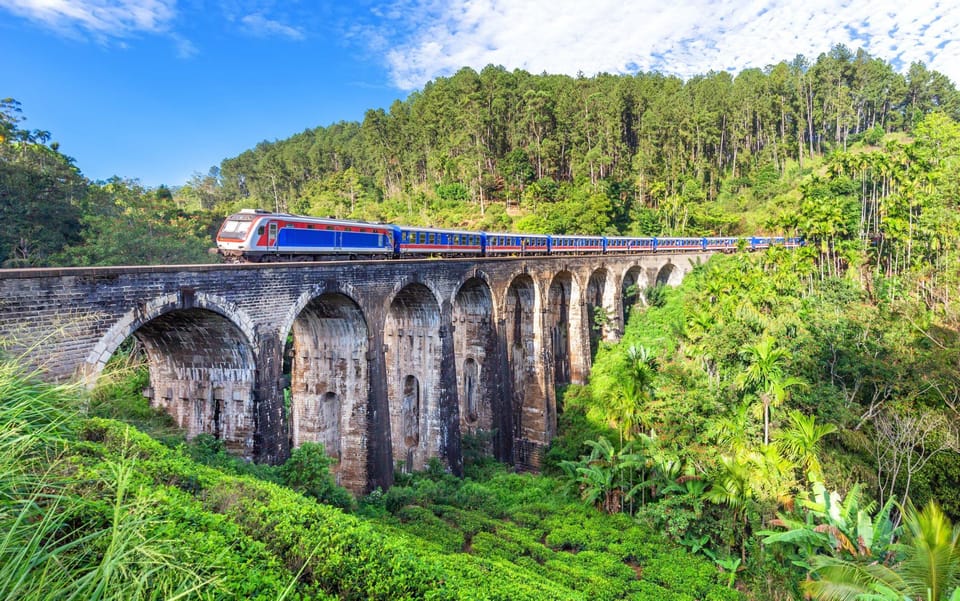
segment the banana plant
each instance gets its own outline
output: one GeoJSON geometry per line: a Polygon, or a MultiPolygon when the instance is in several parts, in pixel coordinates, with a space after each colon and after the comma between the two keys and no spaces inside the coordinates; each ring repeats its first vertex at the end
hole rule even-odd
{"type": "Polygon", "coordinates": [[[888,564],[895,558],[895,538],[899,531],[891,518],[891,512],[895,506],[892,501],[887,503],[877,512],[877,504],[872,501],[861,506],[861,488],[855,485],[843,498],[835,491],[828,491],[822,483],[815,482],[810,493],[799,499],[797,510],[791,515],[781,513],[771,524],[784,530],[759,532],[765,545],[779,545],[792,563],[808,572],[812,570],[811,558],[818,556],[828,556],[841,560],[857,563],[888,564]]]}

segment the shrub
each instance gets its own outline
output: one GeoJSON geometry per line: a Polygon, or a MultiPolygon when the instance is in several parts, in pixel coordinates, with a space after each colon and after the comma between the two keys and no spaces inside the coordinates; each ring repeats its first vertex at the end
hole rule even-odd
{"type": "Polygon", "coordinates": [[[282,483],[294,490],[316,499],[321,502],[349,510],[353,504],[353,499],[349,492],[336,484],[329,470],[332,460],[326,453],[322,444],[318,443],[307,442],[292,451],[290,458],[280,467],[279,472],[282,483]]]}

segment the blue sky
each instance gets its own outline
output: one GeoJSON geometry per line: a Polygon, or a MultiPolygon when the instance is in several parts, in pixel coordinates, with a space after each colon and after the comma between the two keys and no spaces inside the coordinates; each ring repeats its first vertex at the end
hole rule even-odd
{"type": "Polygon", "coordinates": [[[27,118],[24,127],[47,130],[90,179],[104,179],[114,175],[138,179],[146,186],[177,185],[264,140],[282,139],[305,129],[345,120],[360,120],[368,108],[386,108],[436,76],[451,74],[463,66],[481,67],[492,63],[539,73],[628,73],[656,70],[685,77],[713,70],[739,70],[791,59],[800,52],[811,58],[839,43],[863,48],[903,69],[918,60],[960,82],[960,11],[955,2],[872,0],[809,0],[804,2],[769,0],[675,0],[671,2],[635,0],[357,0],[353,2],[220,0],[0,0],[0,96],[20,100],[27,118]]]}

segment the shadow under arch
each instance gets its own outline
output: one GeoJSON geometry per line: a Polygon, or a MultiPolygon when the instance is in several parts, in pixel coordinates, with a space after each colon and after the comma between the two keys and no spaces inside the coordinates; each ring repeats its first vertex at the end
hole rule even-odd
{"type": "Polygon", "coordinates": [[[498,343],[494,311],[493,294],[489,285],[484,279],[474,276],[463,282],[456,292],[452,309],[453,344],[458,397],[460,430],[462,434],[475,436],[478,443],[484,444],[484,451],[491,453],[500,461],[509,461],[508,445],[504,439],[509,436],[510,426],[509,404],[505,402],[506,396],[500,374],[503,357],[498,343]]]}
{"type": "Polygon", "coordinates": [[[673,286],[678,284],[683,275],[680,269],[671,262],[667,262],[659,269],[655,278],[654,283],[655,286],[673,286]]]}
{"type": "Polygon", "coordinates": [[[564,270],[555,274],[549,286],[547,296],[547,322],[546,327],[550,337],[550,351],[553,361],[553,370],[554,384],[560,386],[568,384],[572,381],[571,374],[571,332],[573,331],[572,320],[574,316],[573,307],[577,306],[574,299],[579,286],[574,276],[570,271],[564,270]]]}
{"type": "Polygon", "coordinates": [[[590,353],[591,358],[595,357],[601,340],[605,338],[609,324],[614,317],[611,313],[608,286],[612,285],[612,275],[606,267],[599,267],[591,272],[584,295],[584,301],[585,321],[588,326],[590,353]]]}
{"type": "Polygon", "coordinates": [[[200,292],[187,293],[183,291],[154,298],[125,313],[110,328],[100,339],[88,355],[81,369],[84,383],[89,388],[95,385],[97,378],[111,357],[125,340],[144,324],[162,315],[176,310],[195,309],[205,309],[222,316],[231,322],[243,335],[248,345],[255,349],[256,335],[252,320],[239,306],[220,297],[200,292]]]}
{"type": "Polygon", "coordinates": [[[621,294],[623,313],[623,322],[625,327],[630,315],[631,309],[637,305],[645,302],[643,292],[647,285],[647,279],[646,270],[640,265],[634,265],[629,267],[623,275],[621,289],[621,294]]]}
{"type": "Polygon", "coordinates": [[[235,307],[216,298],[201,294],[186,294],[182,292],[161,297],[124,315],[100,341],[87,360],[86,384],[92,387],[109,359],[126,339],[132,336],[140,342],[146,355],[150,384],[144,392],[152,406],[160,408],[172,416],[190,439],[201,434],[209,434],[223,441],[227,450],[250,459],[254,453],[255,418],[256,352],[251,343],[253,334],[249,319],[235,307]]]}
{"type": "Polygon", "coordinates": [[[296,448],[308,442],[323,444],[327,454],[337,461],[331,470],[339,484],[356,493],[362,492],[368,480],[368,460],[365,441],[367,433],[370,383],[368,354],[369,336],[367,321],[359,304],[352,298],[340,292],[327,290],[298,305],[299,310],[283,334],[287,342],[284,353],[285,363],[289,361],[289,416],[291,447],[296,448]]]}
{"type": "Polygon", "coordinates": [[[422,282],[410,281],[393,295],[386,316],[383,333],[387,396],[389,408],[390,433],[393,458],[400,463],[405,471],[424,470],[430,457],[442,457],[444,450],[443,420],[441,413],[443,345],[441,339],[441,312],[437,294],[422,282]]]}
{"type": "Polygon", "coordinates": [[[553,415],[548,407],[549,402],[540,377],[542,370],[538,369],[541,351],[537,342],[538,288],[535,280],[527,273],[520,273],[511,280],[503,299],[503,338],[506,349],[506,360],[507,376],[503,379],[510,385],[509,394],[512,422],[512,463],[522,469],[537,469],[540,459],[540,445],[545,444],[550,432],[549,423],[553,415]]]}

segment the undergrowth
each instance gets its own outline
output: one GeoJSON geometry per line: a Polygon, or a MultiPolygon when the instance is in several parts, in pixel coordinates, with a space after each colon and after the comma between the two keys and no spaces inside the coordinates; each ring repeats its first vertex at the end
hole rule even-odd
{"type": "Polygon", "coordinates": [[[84,416],[81,390],[44,384],[8,363],[0,364],[0,465],[6,477],[0,483],[0,598],[9,599],[589,599],[740,599],[740,593],[722,584],[713,566],[666,543],[659,535],[622,516],[606,516],[565,497],[557,481],[544,477],[513,474],[488,462],[477,461],[479,480],[458,480],[438,468],[411,477],[402,485],[364,497],[355,515],[317,500],[337,501],[321,447],[308,449],[297,465],[251,476],[216,461],[223,449],[201,440],[202,448],[162,444],[128,425],[111,419],[84,416]],[[670,561],[657,560],[662,552],[672,553],[670,561]],[[194,461],[196,454],[213,466],[194,461]]]}

